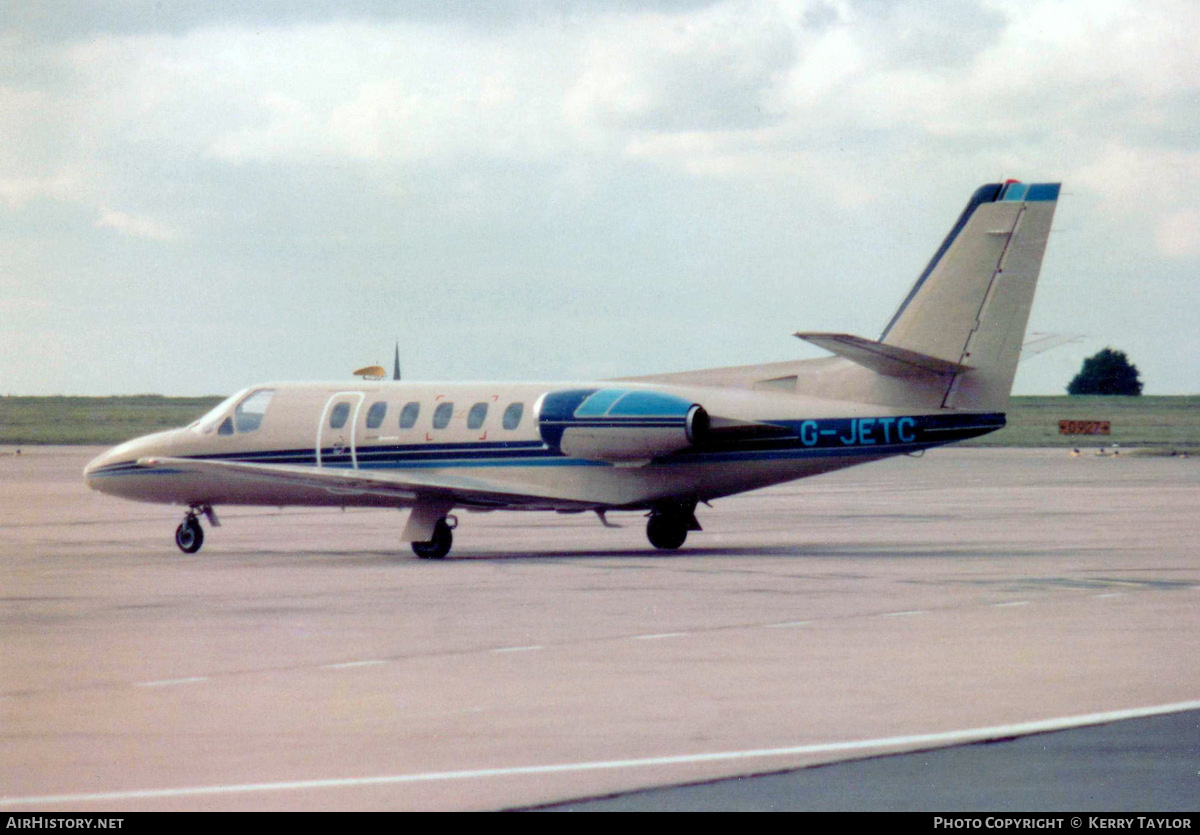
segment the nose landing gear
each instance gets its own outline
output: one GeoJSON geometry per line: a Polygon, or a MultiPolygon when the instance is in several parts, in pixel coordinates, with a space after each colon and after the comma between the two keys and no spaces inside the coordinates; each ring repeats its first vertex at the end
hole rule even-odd
{"type": "Polygon", "coordinates": [[[204,534],[197,518],[194,514],[189,512],[186,518],[177,528],[175,532],[175,540],[176,544],[182,552],[191,554],[199,551],[203,544],[204,534]]]}
{"type": "Polygon", "coordinates": [[[178,526],[175,532],[175,543],[182,552],[190,554],[198,552],[202,547],[204,539],[204,533],[198,519],[198,514],[203,513],[214,527],[219,527],[220,524],[212,507],[208,505],[197,505],[189,508],[182,523],[178,526]]]}

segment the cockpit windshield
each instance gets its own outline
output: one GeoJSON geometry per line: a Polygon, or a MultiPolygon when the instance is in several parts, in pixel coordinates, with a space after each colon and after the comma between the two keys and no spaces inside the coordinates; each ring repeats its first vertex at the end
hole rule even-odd
{"type": "Polygon", "coordinates": [[[260,426],[268,405],[274,394],[274,389],[261,389],[256,391],[239,403],[235,409],[235,425],[238,433],[244,433],[256,431],[260,426]]]}
{"type": "Polygon", "coordinates": [[[235,426],[238,433],[248,433],[257,430],[260,426],[268,405],[274,394],[274,389],[244,389],[226,399],[188,427],[192,431],[202,434],[209,434],[221,427],[218,434],[233,435],[235,426]]]}
{"type": "Polygon", "coordinates": [[[237,401],[244,397],[248,390],[244,389],[227,398],[196,421],[189,425],[189,429],[201,434],[209,434],[214,430],[221,419],[237,401]]]}

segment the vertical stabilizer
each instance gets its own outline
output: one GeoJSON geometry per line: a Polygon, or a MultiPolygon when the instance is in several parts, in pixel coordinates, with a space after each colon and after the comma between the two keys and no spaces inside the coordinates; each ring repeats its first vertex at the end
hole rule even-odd
{"type": "Polygon", "coordinates": [[[1011,181],[979,188],[879,339],[881,343],[971,368],[953,376],[941,404],[947,408],[1003,412],[1007,405],[1061,184],[1025,184],[1011,181]]]}

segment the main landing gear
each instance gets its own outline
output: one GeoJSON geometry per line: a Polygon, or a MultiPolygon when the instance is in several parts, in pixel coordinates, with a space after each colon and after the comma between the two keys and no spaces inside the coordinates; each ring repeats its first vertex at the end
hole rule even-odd
{"type": "Polygon", "coordinates": [[[661,550],[675,550],[681,547],[686,540],[689,531],[700,531],[701,527],[695,517],[694,512],[696,501],[658,505],[652,510],[647,525],[647,538],[654,547],[661,550]]]}
{"type": "Polygon", "coordinates": [[[208,505],[190,506],[185,516],[184,520],[177,528],[175,532],[175,543],[182,552],[190,554],[198,552],[202,547],[204,539],[204,533],[198,518],[198,514],[203,513],[214,527],[219,527],[220,524],[212,507],[208,505]]]}
{"type": "Polygon", "coordinates": [[[443,559],[451,549],[453,541],[452,531],[457,525],[457,519],[453,516],[448,516],[438,520],[434,526],[432,538],[428,541],[422,542],[413,542],[411,547],[416,556],[423,559],[443,559]]]}

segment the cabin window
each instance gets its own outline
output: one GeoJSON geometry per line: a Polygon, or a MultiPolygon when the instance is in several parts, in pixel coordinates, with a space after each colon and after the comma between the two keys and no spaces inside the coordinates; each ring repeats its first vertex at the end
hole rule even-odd
{"type": "Polygon", "coordinates": [[[376,429],[381,426],[386,415],[387,410],[387,406],[386,402],[380,401],[372,404],[368,411],[366,421],[366,425],[368,429],[376,429]]]}
{"type": "Polygon", "coordinates": [[[254,432],[260,427],[268,405],[274,394],[274,389],[262,389],[253,393],[240,402],[237,406],[234,413],[234,420],[237,432],[242,433],[254,432]]]}
{"type": "Polygon", "coordinates": [[[468,428],[474,430],[481,428],[486,418],[488,410],[488,404],[485,402],[480,402],[473,405],[468,413],[467,424],[468,428]]]}
{"type": "Polygon", "coordinates": [[[433,417],[433,429],[444,429],[449,423],[453,413],[454,405],[452,402],[441,402],[436,408],[433,417]]]}
{"type": "Polygon", "coordinates": [[[519,425],[523,415],[524,404],[520,402],[516,402],[510,404],[504,411],[502,424],[504,429],[509,430],[515,430],[519,425]]]}
{"type": "Polygon", "coordinates": [[[420,411],[420,404],[417,402],[408,402],[403,407],[400,414],[399,424],[401,429],[410,429],[415,425],[420,411]]]}
{"type": "Polygon", "coordinates": [[[219,435],[234,435],[234,430],[233,419],[230,417],[226,417],[219,427],[218,432],[219,435]]]}
{"type": "Polygon", "coordinates": [[[350,404],[346,402],[342,402],[335,405],[330,414],[329,426],[333,429],[340,429],[345,426],[350,410],[350,404]]]}

